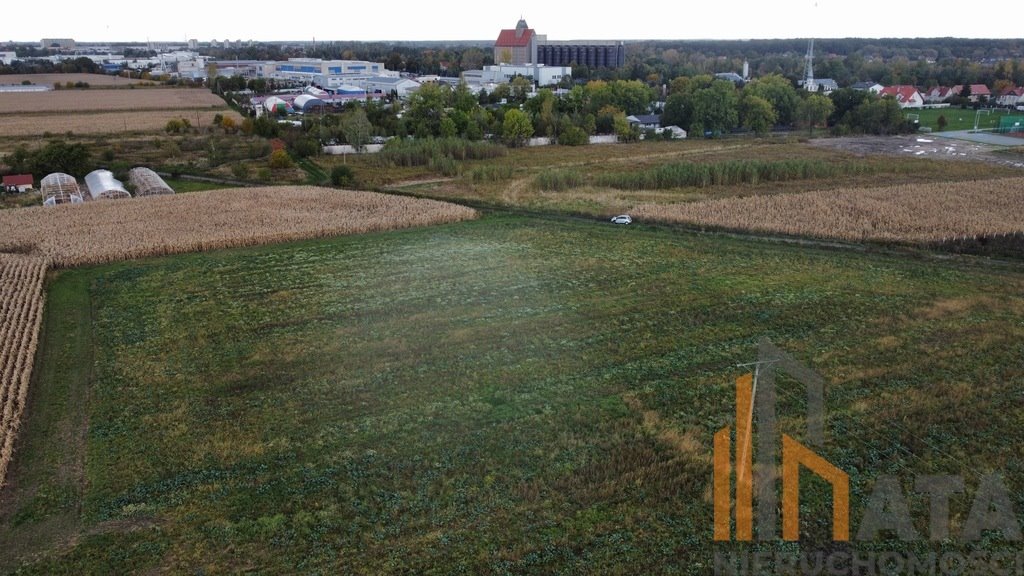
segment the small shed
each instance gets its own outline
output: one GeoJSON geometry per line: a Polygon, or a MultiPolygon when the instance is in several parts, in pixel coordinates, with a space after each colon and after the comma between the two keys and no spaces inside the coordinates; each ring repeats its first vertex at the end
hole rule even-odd
{"type": "Polygon", "coordinates": [[[16,192],[21,193],[29,191],[33,188],[34,180],[32,174],[18,174],[16,175],[9,175],[3,176],[2,184],[3,186],[3,190],[7,192],[16,192]]]}
{"type": "Polygon", "coordinates": [[[45,206],[50,206],[61,204],[79,204],[83,202],[83,197],[77,182],[75,178],[65,173],[52,173],[42,179],[40,186],[45,206]]]}
{"type": "Polygon", "coordinates": [[[85,176],[86,185],[92,200],[130,198],[131,196],[120,181],[115,178],[111,172],[107,170],[100,169],[89,173],[85,176]]]}

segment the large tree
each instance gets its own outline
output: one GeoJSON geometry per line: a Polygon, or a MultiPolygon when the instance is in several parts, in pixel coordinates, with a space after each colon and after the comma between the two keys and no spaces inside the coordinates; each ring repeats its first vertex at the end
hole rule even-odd
{"type": "Polygon", "coordinates": [[[776,122],[777,118],[776,112],[770,102],[763,98],[753,95],[746,94],[741,98],[740,105],[740,110],[741,124],[746,128],[752,131],[756,134],[761,135],[768,133],[776,122]]]}
{"type": "Polygon", "coordinates": [[[777,117],[777,122],[784,125],[791,125],[794,120],[794,115],[800,99],[795,89],[790,81],[780,75],[772,74],[757,79],[747,84],[742,91],[746,95],[757,96],[769,102],[774,109],[777,117]]]}
{"type": "Polygon", "coordinates": [[[797,121],[800,126],[808,128],[809,134],[813,134],[813,128],[820,126],[825,126],[830,115],[834,108],[832,101],[826,96],[819,94],[811,94],[805,99],[801,101],[797,108],[797,121]]]}
{"type": "Polygon", "coordinates": [[[360,151],[369,141],[372,135],[373,127],[369,120],[365,111],[362,107],[357,107],[343,114],[340,123],[340,129],[347,143],[360,151]]]}
{"type": "Polygon", "coordinates": [[[505,114],[502,126],[502,137],[509,146],[522,146],[533,135],[534,129],[532,124],[528,116],[522,111],[514,108],[507,111],[505,114]]]}
{"type": "Polygon", "coordinates": [[[410,96],[408,103],[408,110],[405,118],[408,132],[418,137],[425,137],[438,136],[440,132],[440,125],[446,109],[451,102],[452,92],[450,88],[432,83],[426,83],[410,96]]]}

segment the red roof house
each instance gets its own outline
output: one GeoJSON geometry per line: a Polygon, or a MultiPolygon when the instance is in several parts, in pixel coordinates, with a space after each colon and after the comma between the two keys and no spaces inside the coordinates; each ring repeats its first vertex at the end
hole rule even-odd
{"type": "Polygon", "coordinates": [[[2,181],[3,191],[13,191],[24,192],[32,189],[34,182],[32,174],[19,174],[17,175],[4,175],[2,181]]]}
{"type": "Polygon", "coordinates": [[[908,85],[897,85],[883,88],[879,94],[883,97],[888,96],[894,97],[902,108],[922,108],[924,104],[924,99],[916,87],[908,85]]]}
{"type": "Polygon", "coordinates": [[[926,103],[933,104],[942,103],[952,96],[958,95],[958,93],[954,93],[952,88],[944,86],[935,86],[922,95],[926,103]]]}
{"type": "MultiPolygon", "coordinates": [[[[991,93],[988,87],[983,84],[972,84],[970,87],[970,92],[968,100],[971,102],[978,102],[981,97],[991,98],[991,93]]],[[[960,96],[963,92],[963,85],[956,85],[951,88],[951,96],[960,96]]]]}
{"type": "Polygon", "coordinates": [[[1015,87],[1004,90],[1002,94],[999,95],[997,102],[999,105],[1013,107],[1024,101],[1024,87],[1015,87]]]}

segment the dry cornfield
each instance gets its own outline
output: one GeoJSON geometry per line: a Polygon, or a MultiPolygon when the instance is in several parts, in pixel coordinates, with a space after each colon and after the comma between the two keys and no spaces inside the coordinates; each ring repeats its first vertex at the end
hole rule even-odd
{"type": "Polygon", "coordinates": [[[729,229],[858,241],[935,242],[955,238],[1009,234],[1024,231],[1024,178],[1008,178],[996,180],[871,188],[852,188],[793,194],[764,195],[667,205],[644,204],[632,211],[637,218],[666,222],[683,223],[729,229]]]}
{"type": "Polygon", "coordinates": [[[0,93],[0,115],[22,113],[47,112],[60,114],[86,112],[91,111],[189,109],[208,109],[214,107],[226,107],[225,102],[219,97],[205,89],[138,89],[134,90],[116,89],[91,89],[87,90],[66,90],[43,92],[26,92],[0,93]]]}
{"type": "Polygon", "coordinates": [[[0,116],[0,136],[26,136],[43,134],[47,132],[58,134],[70,131],[76,134],[99,134],[163,130],[169,120],[183,118],[187,119],[195,126],[212,126],[214,116],[218,114],[232,118],[239,124],[242,120],[240,115],[228,109],[218,110],[193,110],[157,110],[145,112],[110,112],[71,114],[20,114],[0,116]]]}
{"type": "Polygon", "coordinates": [[[0,211],[0,228],[6,232],[0,240],[0,252],[28,252],[45,257],[57,268],[153,256],[386,230],[459,221],[474,218],[477,213],[472,209],[444,202],[357,191],[344,191],[313,187],[268,187],[231,189],[50,207],[41,206],[0,211]]]}
{"type": "Polygon", "coordinates": [[[47,266],[46,260],[40,257],[11,254],[0,254],[0,487],[4,482],[8,466],[11,460],[22,413],[25,406],[43,310],[43,281],[47,266]]]}

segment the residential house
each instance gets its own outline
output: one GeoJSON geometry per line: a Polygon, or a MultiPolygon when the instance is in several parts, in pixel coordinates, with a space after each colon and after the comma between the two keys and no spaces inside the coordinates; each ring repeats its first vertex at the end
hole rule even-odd
{"type": "Polygon", "coordinates": [[[637,126],[640,130],[657,129],[661,128],[661,119],[660,115],[631,115],[626,118],[630,126],[637,126]]]}
{"type": "Polygon", "coordinates": [[[921,109],[924,105],[924,98],[916,87],[908,85],[896,85],[885,87],[880,93],[881,97],[890,96],[895,98],[901,108],[921,109]]]}
{"type": "Polygon", "coordinates": [[[30,174],[18,174],[14,175],[7,175],[3,176],[2,183],[3,191],[10,192],[27,192],[33,188],[33,176],[30,174]]]}
{"type": "Polygon", "coordinates": [[[875,82],[868,81],[866,82],[858,82],[850,86],[852,89],[860,91],[868,91],[877,94],[881,92],[884,86],[875,82]]]}
{"type": "MultiPolygon", "coordinates": [[[[983,84],[972,84],[970,87],[970,93],[968,99],[971,103],[976,103],[980,101],[989,101],[992,97],[991,92],[987,86],[983,84]]],[[[951,88],[952,96],[958,96],[963,94],[963,85],[956,85],[951,88]]]]}
{"type": "Polygon", "coordinates": [[[996,103],[1001,106],[1014,107],[1020,103],[1024,103],[1024,87],[1016,87],[1007,89],[997,98],[996,103]]]}
{"type": "Polygon", "coordinates": [[[936,86],[923,93],[924,100],[926,104],[938,104],[946,102],[951,97],[958,95],[958,93],[954,93],[952,88],[943,86],[936,86]]]}

